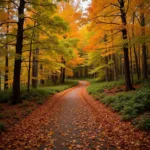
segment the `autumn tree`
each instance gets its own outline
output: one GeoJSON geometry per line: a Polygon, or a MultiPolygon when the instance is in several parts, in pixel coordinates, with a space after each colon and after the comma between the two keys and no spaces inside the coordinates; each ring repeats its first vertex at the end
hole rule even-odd
{"type": "Polygon", "coordinates": [[[89,10],[89,11],[91,15],[89,16],[90,18],[89,20],[94,22],[97,24],[105,24],[106,26],[110,24],[110,25],[115,26],[115,27],[110,30],[114,30],[115,28],[121,31],[122,35],[122,38],[124,42],[123,46],[124,58],[124,66],[125,76],[126,86],[126,90],[132,90],[133,88],[131,82],[130,74],[129,61],[129,49],[127,39],[128,41],[127,34],[127,17],[126,17],[128,10],[129,2],[127,1],[122,0],[116,1],[111,1],[100,2],[93,0],[92,3],[91,7],[89,10]],[[96,9],[94,9],[94,6],[96,6],[96,9]]]}

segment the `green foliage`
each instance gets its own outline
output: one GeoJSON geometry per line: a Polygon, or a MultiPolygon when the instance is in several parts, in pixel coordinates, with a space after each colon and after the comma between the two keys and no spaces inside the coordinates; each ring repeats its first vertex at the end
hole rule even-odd
{"type": "Polygon", "coordinates": [[[138,128],[144,130],[150,130],[150,115],[149,114],[146,114],[142,115],[138,118],[134,119],[132,123],[138,128]]]}
{"type": "Polygon", "coordinates": [[[89,89],[87,89],[89,93],[95,96],[95,94],[96,96],[98,92],[99,93],[104,92],[104,89],[113,89],[111,88],[116,87],[121,85],[125,82],[122,80],[115,82],[116,81],[108,82],[96,82],[96,80],[89,80],[87,81],[91,82],[91,85],[87,88],[89,89]]]}
{"type": "Polygon", "coordinates": [[[123,81],[111,82],[97,82],[93,80],[88,80],[92,83],[91,84],[88,88],[88,92],[93,95],[96,99],[98,99],[103,103],[106,105],[111,107],[112,109],[120,114],[123,120],[129,120],[134,119],[134,121],[133,121],[136,126],[141,129],[148,130],[150,125],[150,117],[144,116],[143,115],[139,118],[140,115],[146,112],[149,112],[150,108],[150,90],[148,82],[147,84],[142,82],[142,86],[144,87],[138,89],[138,90],[130,92],[122,92],[115,95],[109,96],[107,96],[104,92],[103,94],[104,89],[111,89],[114,87],[116,87],[123,84],[123,81]]]}
{"type": "Polygon", "coordinates": [[[24,90],[21,91],[21,99],[24,100],[33,100],[37,98],[41,99],[39,98],[44,98],[49,95],[48,94],[44,89],[32,89],[28,92],[24,90]]]}
{"type": "Polygon", "coordinates": [[[9,102],[10,99],[12,95],[12,91],[10,90],[6,90],[8,91],[4,91],[0,92],[0,103],[5,103],[9,102]]]}
{"type": "Polygon", "coordinates": [[[129,120],[136,117],[140,114],[146,111],[150,110],[150,89],[148,88],[142,88],[134,92],[122,93],[120,93],[114,96],[107,96],[99,100],[103,103],[107,105],[112,107],[112,109],[118,112],[122,115],[122,119],[125,120],[129,120]]]}
{"type": "Polygon", "coordinates": [[[107,95],[104,93],[98,93],[94,95],[94,96],[97,100],[102,99],[107,95]]]}
{"type": "Polygon", "coordinates": [[[112,96],[108,96],[106,97],[102,99],[101,98],[101,102],[107,105],[107,106],[111,104],[115,101],[116,98],[112,96]]]}
{"type": "MultiPolygon", "coordinates": [[[[36,89],[31,89],[29,90],[31,91],[27,92],[26,88],[22,88],[21,91],[21,100],[34,100],[36,101],[45,99],[48,95],[51,95],[64,90],[72,87],[77,85],[79,83],[75,80],[65,80],[67,81],[63,84],[58,85],[54,86],[40,87],[36,89]]],[[[6,103],[10,101],[12,95],[12,91],[10,90],[6,90],[8,91],[4,91],[0,92],[0,103],[6,103]]],[[[27,107],[28,103],[29,102],[23,102],[23,103],[19,105],[22,107],[27,107]]]]}

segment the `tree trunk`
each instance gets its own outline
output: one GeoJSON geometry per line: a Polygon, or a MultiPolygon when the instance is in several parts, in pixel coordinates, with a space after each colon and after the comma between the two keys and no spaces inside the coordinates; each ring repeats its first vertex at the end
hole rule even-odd
{"type": "Polygon", "coordinates": [[[6,51],[5,62],[5,74],[4,85],[4,89],[7,90],[8,88],[8,70],[9,64],[8,51],[8,45],[6,43],[6,49],[7,53],[6,51]]]}
{"type": "Polygon", "coordinates": [[[18,25],[17,34],[16,49],[16,56],[14,66],[14,72],[13,87],[13,97],[11,103],[14,104],[19,103],[21,102],[20,95],[20,81],[21,65],[21,58],[22,54],[23,40],[23,31],[24,21],[24,17],[19,17],[24,15],[25,2],[24,0],[20,0],[20,2],[18,10],[18,25]]]}
{"type": "MultiPolygon", "coordinates": [[[[144,42],[142,45],[142,59],[143,73],[143,78],[144,80],[148,80],[148,72],[147,61],[146,46],[145,39],[144,42]]],[[[140,7],[142,11],[140,18],[141,18],[141,35],[144,36],[145,36],[145,17],[143,11],[144,8],[144,4],[142,3],[140,7]]]]}
{"type": "MultiPolygon", "coordinates": [[[[133,89],[131,82],[130,73],[129,61],[128,50],[128,43],[126,43],[126,45],[125,43],[123,47],[124,57],[124,64],[125,74],[126,90],[128,91],[133,89]]],[[[123,25],[126,26],[126,14],[124,4],[125,4],[124,0],[120,0],[120,6],[121,18],[123,25]]],[[[123,40],[127,40],[127,31],[125,27],[123,27],[122,31],[121,29],[122,32],[123,40]]]]}
{"type": "Polygon", "coordinates": [[[140,44],[138,47],[138,59],[139,69],[139,73],[141,79],[141,61],[140,48],[140,44]]]}
{"type": "Polygon", "coordinates": [[[136,65],[137,78],[140,79],[140,74],[139,69],[141,68],[139,68],[137,55],[135,45],[134,46],[134,52],[136,65]]]}
{"type": "Polygon", "coordinates": [[[33,55],[33,59],[32,62],[33,60],[32,67],[32,86],[33,88],[37,88],[38,80],[38,55],[39,51],[38,48],[34,51],[33,55]]]}
{"type": "MultiPolygon", "coordinates": [[[[8,75],[9,71],[8,73],[9,69],[8,71],[9,64],[8,51],[8,41],[6,36],[6,50],[5,63],[5,74],[4,85],[4,89],[7,90],[8,88],[8,75]]],[[[9,32],[9,25],[7,22],[6,33],[7,35],[9,32]]],[[[8,8],[7,12],[8,14],[8,18],[7,18],[9,21],[9,5],[8,3],[8,8]]]]}
{"type": "Polygon", "coordinates": [[[108,72],[109,74],[108,69],[108,58],[109,57],[105,56],[105,66],[106,64],[105,71],[105,78],[108,83],[109,80],[109,76],[108,72]]]}
{"type": "Polygon", "coordinates": [[[130,46],[130,58],[131,66],[130,64],[131,72],[131,81],[133,85],[133,73],[134,73],[133,69],[132,56],[132,48],[130,46]]]}
{"type": "Polygon", "coordinates": [[[2,77],[1,73],[0,71],[0,92],[2,89],[1,84],[2,86],[2,80],[1,75],[2,77]]]}
{"type": "Polygon", "coordinates": [[[113,54],[113,58],[114,66],[114,81],[117,81],[118,77],[117,66],[116,58],[116,54],[113,54]]]}
{"type": "Polygon", "coordinates": [[[52,84],[56,85],[57,83],[58,78],[56,72],[54,72],[54,74],[53,72],[51,76],[52,82],[52,84]]]}
{"type": "MultiPolygon", "coordinates": [[[[30,47],[29,56],[29,62],[28,75],[27,89],[28,93],[30,90],[30,81],[31,77],[30,79],[31,75],[31,64],[32,50],[32,45],[34,34],[34,27],[33,29],[31,39],[30,47]]],[[[35,24],[34,22],[34,26],[35,28],[35,24]]]]}
{"type": "MultiPolygon", "coordinates": [[[[60,82],[61,83],[63,84],[65,81],[65,67],[61,67],[60,82]]],[[[62,56],[62,61],[61,61],[65,66],[65,61],[63,57],[62,56]]]]}
{"type": "MultiPolygon", "coordinates": [[[[138,57],[137,56],[135,44],[133,46],[135,59],[136,67],[137,79],[140,79],[140,73],[139,72],[140,68],[138,64],[138,57]]],[[[135,15],[135,11],[133,14],[133,18],[132,22],[133,20],[132,24],[133,22],[132,33],[132,38],[134,38],[135,34],[134,33],[134,29],[135,15]]]]}
{"type": "MultiPolygon", "coordinates": [[[[114,54],[112,54],[113,67],[112,65],[114,72],[113,70],[113,74],[114,78],[113,77],[114,81],[117,81],[118,76],[117,71],[117,67],[116,56],[115,51],[114,54]]],[[[111,30],[111,35],[112,47],[112,51],[114,51],[114,43],[113,30],[111,30]]]]}
{"type": "MultiPolygon", "coordinates": [[[[43,77],[44,76],[43,73],[43,66],[44,65],[40,64],[40,68],[41,76],[43,77]]],[[[41,85],[44,85],[44,79],[41,79],[40,82],[41,85]]]]}

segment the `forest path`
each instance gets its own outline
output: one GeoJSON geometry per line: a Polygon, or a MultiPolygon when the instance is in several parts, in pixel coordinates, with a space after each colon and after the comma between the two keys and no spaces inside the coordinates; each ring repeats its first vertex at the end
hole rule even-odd
{"type": "MultiPolygon", "coordinates": [[[[53,109],[53,114],[51,118],[53,120],[48,128],[48,129],[52,135],[53,143],[53,148],[51,149],[61,150],[65,150],[72,149],[76,150],[80,149],[87,150],[97,150],[114,149],[114,147],[109,145],[107,142],[107,138],[102,134],[102,129],[100,128],[95,115],[92,108],[89,105],[84,97],[83,93],[85,89],[88,85],[88,82],[84,81],[80,81],[78,86],[64,95],[61,99],[57,101],[57,103],[53,109]]],[[[43,145],[43,147],[39,148],[42,150],[46,147],[43,145]]]]}
{"type": "Polygon", "coordinates": [[[49,98],[46,102],[24,119],[20,122],[8,129],[7,133],[3,132],[0,136],[0,150],[63,150],[67,150],[71,149],[78,150],[112,150],[116,149],[127,150],[131,149],[136,150],[149,150],[150,148],[149,144],[150,138],[149,132],[142,132],[136,129],[132,126],[130,122],[122,122],[119,115],[110,109],[94,99],[87,93],[86,89],[89,83],[85,81],[80,81],[78,86],[69,89],[59,93],[49,98]]]}

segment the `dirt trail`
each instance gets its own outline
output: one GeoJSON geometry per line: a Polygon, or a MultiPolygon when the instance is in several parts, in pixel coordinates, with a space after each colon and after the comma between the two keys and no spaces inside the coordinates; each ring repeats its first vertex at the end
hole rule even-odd
{"type": "Polygon", "coordinates": [[[97,101],[94,101],[92,97],[88,95],[85,89],[88,85],[88,82],[84,81],[80,81],[78,86],[57,94],[55,95],[43,105],[26,118],[16,125],[9,129],[7,133],[2,133],[0,136],[0,150],[35,150],[67,150],[71,149],[78,150],[104,150],[106,149],[113,150],[117,148],[120,149],[148,150],[149,135],[147,133],[143,132],[136,131],[129,122],[122,123],[118,115],[97,101]]]}
{"type": "MultiPolygon", "coordinates": [[[[95,114],[89,105],[86,101],[83,96],[83,90],[87,87],[88,83],[88,82],[81,81],[78,87],[77,87],[66,94],[65,93],[64,97],[59,100],[53,109],[54,116],[53,114],[52,116],[52,120],[54,120],[49,127],[48,131],[51,131],[53,140],[54,140],[54,145],[53,149],[60,150],[65,150],[72,149],[76,150],[78,149],[91,150],[98,149],[96,150],[102,149],[100,150],[111,149],[115,149],[114,146],[108,144],[107,139],[102,133],[102,131],[97,122],[95,114]]],[[[41,150],[45,148],[44,144],[42,148],[41,146],[41,150]]]]}

